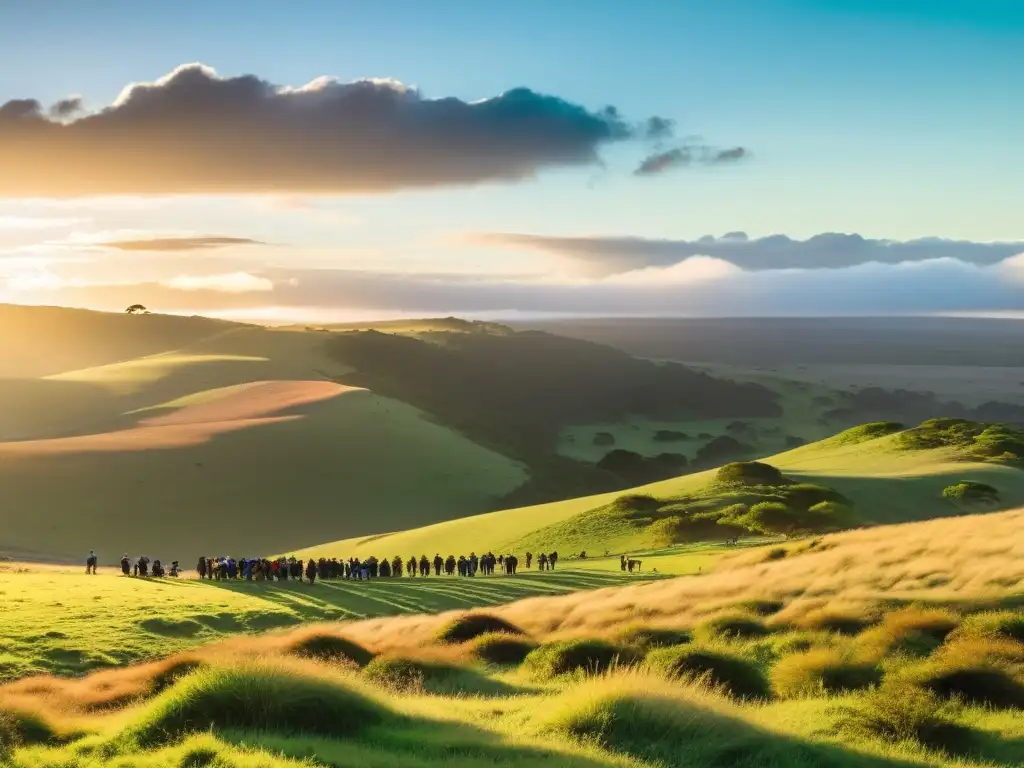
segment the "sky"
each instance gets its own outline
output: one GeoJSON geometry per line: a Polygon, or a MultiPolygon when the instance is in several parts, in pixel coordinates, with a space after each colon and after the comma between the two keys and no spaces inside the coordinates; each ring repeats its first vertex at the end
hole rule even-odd
{"type": "Polygon", "coordinates": [[[199,313],[266,322],[309,322],[434,314],[478,316],[885,314],[1024,311],[1024,164],[1020,127],[1024,122],[1024,4],[1014,0],[658,0],[483,3],[467,0],[336,2],[38,0],[0,7],[0,301],[118,309],[140,301],[154,311],[199,313]]]}

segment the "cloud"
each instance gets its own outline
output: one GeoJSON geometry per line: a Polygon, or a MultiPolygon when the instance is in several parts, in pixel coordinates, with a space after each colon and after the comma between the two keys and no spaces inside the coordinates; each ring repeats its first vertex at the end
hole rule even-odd
{"type": "Polygon", "coordinates": [[[29,216],[12,216],[0,215],[0,230],[33,230],[60,229],[70,227],[89,222],[87,218],[76,217],[60,218],[29,216]]]}
{"type": "Polygon", "coordinates": [[[51,119],[36,99],[10,101],[0,107],[0,197],[70,197],[91,195],[268,193],[279,194],[362,193],[528,179],[545,168],[596,165],[604,145],[620,142],[661,140],[671,135],[672,123],[662,117],[631,124],[613,106],[594,111],[564,99],[520,87],[486,99],[469,102],[453,97],[429,99],[413,88],[392,80],[363,80],[345,83],[322,77],[300,87],[280,87],[256,76],[220,77],[211,68],[191,63],[154,82],[129,85],[108,108],[69,120],[67,111],[80,109],[80,102],[69,100],[53,105],[61,119],[51,119]]]}
{"type": "Polygon", "coordinates": [[[274,290],[274,282],[268,279],[243,272],[225,274],[198,276],[180,275],[160,283],[170,289],[180,291],[212,291],[226,293],[236,293],[266,292],[274,290]]]}
{"type": "Polygon", "coordinates": [[[76,116],[84,111],[84,104],[82,98],[78,96],[72,96],[58,101],[51,105],[48,112],[50,117],[57,120],[65,120],[76,116]]]}
{"type": "Polygon", "coordinates": [[[708,146],[691,144],[679,146],[666,150],[658,151],[646,157],[634,171],[634,176],[647,176],[658,175],[673,169],[688,166],[694,163],[705,165],[716,165],[736,162],[749,157],[749,151],[742,147],[737,147],[726,149],[716,149],[708,146]]]}
{"type": "Polygon", "coordinates": [[[538,251],[566,260],[583,274],[594,275],[618,274],[648,267],[670,266],[693,256],[707,256],[721,259],[748,271],[791,269],[833,269],[871,263],[894,264],[951,258],[967,264],[991,265],[1024,252],[1024,242],[999,242],[987,243],[950,240],[932,237],[906,241],[865,238],[856,234],[823,233],[804,240],[796,240],[780,234],[751,240],[744,232],[732,232],[720,238],[708,236],[695,240],[650,239],[631,237],[565,237],[509,233],[473,233],[462,238],[469,244],[538,251]]]}
{"type": "Polygon", "coordinates": [[[170,237],[126,240],[119,240],[95,243],[97,245],[123,251],[183,251],[204,250],[239,245],[263,245],[264,243],[253,239],[240,237],[202,236],[198,237],[170,237]]]}

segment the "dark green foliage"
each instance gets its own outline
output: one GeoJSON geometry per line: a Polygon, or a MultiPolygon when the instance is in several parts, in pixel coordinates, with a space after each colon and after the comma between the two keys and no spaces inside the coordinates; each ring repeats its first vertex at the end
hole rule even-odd
{"type": "Polygon", "coordinates": [[[653,440],[656,442],[674,442],[685,441],[691,439],[689,435],[681,431],[667,430],[658,430],[654,433],[653,440]]]}
{"type": "Polygon", "coordinates": [[[906,450],[920,450],[947,447],[961,449],[965,458],[981,461],[999,461],[1009,463],[1019,463],[1024,457],[1024,431],[1007,426],[954,418],[944,418],[925,421],[918,427],[907,431],[899,436],[899,445],[906,450]]]}
{"type": "Polygon", "coordinates": [[[962,754],[970,751],[974,743],[974,732],[954,722],[944,713],[941,701],[932,693],[904,682],[887,682],[864,697],[857,706],[839,708],[839,728],[855,736],[866,736],[878,738],[890,743],[915,742],[931,749],[952,754],[962,754]]]}
{"type": "Polygon", "coordinates": [[[941,664],[929,666],[916,678],[920,685],[943,698],[956,698],[969,703],[1002,708],[1024,708],[1024,685],[1002,669],[985,665],[984,660],[978,660],[978,666],[956,666],[946,667],[941,664]]]}
{"type": "Polygon", "coordinates": [[[736,483],[750,485],[780,486],[788,482],[777,468],[765,463],[754,461],[749,462],[735,462],[724,465],[716,473],[716,480],[721,483],[736,483]]]}
{"type": "Polygon", "coordinates": [[[683,472],[689,463],[683,454],[663,453],[651,458],[647,458],[637,453],[623,449],[614,449],[605,455],[596,465],[600,469],[614,474],[630,484],[639,485],[675,476],[683,472]]]}
{"type": "Polygon", "coordinates": [[[534,675],[540,678],[548,678],[573,672],[582,671],[594,673],[604,671],[617,664],[628,664],[637,660],[638,654],[631,648],[598,639],[577,639],[546,644],[532,651],[526,658],[525,663],[534,675]]]}
{"type": "Polygon", "coordinates": [[[458,617],[446,624],[437,632],[436,639],[442,643],[460,643],[472,640],[482,635],[492,633],[502,633],[512,635],[524,635],[523,631],[514,625],[496,616],[482,613],[469,613],[458,617]]]}
{"type": "Polygon", "coordinates": [[[396,398],[425,411],[446,426],[462,432],[472,440],[525,463],[531,469],[529,485],[505,502],[528,503],[615,489],[605,472],[555,454],[560,430],[571,425],[620,423],[638,415],[658,420],[781,416],[776,393],[760,385],[719,379],[675,363],[658,363],[632,356],[611,347],[534,331],[503,333],[427,333],[417,337],[368,331],[332,334],[325,342],[331,354],[356,371],[341,378],[342,383],[365,386],[384,396],[396,398]]]}
{"type": "Polygon", "coordinates": [[[517,665],[523,662],[530,652],[537,648],[537,644],[531,640],[501,632],[484,634],[476,638],[473,643],[473,651],[476,657],[485,662],[498,665],[517,665]]]}
{"type": "Polygon", "coordinates": [[[645,650],[680,645],[690,642],[691,636],[689,632],[683,629],[678,629],[659,627],[653,627],[645,625],[637,625],[625,628],[618,636],[618,640],[624,644],[645,650]]]}
{"type": "Polygon", "coordinates": [[[594,434],[591,443],[596,446],[606,446],[615,444],[616,440],[613,434],[608,432],[598,432],[594,434]]]}
{"type": "Polygon", "coordinates": [[[787,435],[784,440],[784,444],[786,448],[796,448],[806,444],[806,439],[793,435],[787,435]]]}
{"type": "Polygon", "coordinates": [[[682,646],[651,651],[645,659],[648,667],[670,677],[687,679],[705,678],[712,684],[720,687],[729,694],[738,698],[767,698],[770,694],[769,684],[757,665],[743,658],[699,647],[682,646]]]}
{"type": "Polygon", "coordinates": [[[698,450],[693,463],[703,466],[713,466],[722,462],[753,452],[755,448],[727,435],[723,435],[712,439],[698,450]]]}
{"type": "Polygon", "coordinates": [[[665,502],[649,495],[643,494],[627,494],[616,498],[612,505],[615,509],[627,512],[648,513],[659,509],[665,502]]]}
{"type": "Polygon", "coordinates": [[[214,729],[276,732],[286,734],[314,734],[332,737],[344,737],[381,723],[393,715],[376,702],[357,692],[330,681],[272,669],[250,668],[219,668],[195,673],[179,682],[155,699],[147,711],[123,736],[128,740],[147,748],[172,742],[189,733],[214,729]]]}
{"type": "Polygon", "coordinates": [[[746,639],[762,637],[768,634],[768,630],[760,620],[740,614],[719,615],[701,624],[695,629],[695,633],[699,636],[706,639],[746,639]]]}
{"type": "Polygon", "coordinates": [[[834,441],[844,444],[855,444],[877,439],[894,434],[903,430],[905,426],[899,423],[882,421],[864,424],[844,431],[834,437],[834,441]]]}
{"type": "Polygon", "coordinates": [[[351,663],[361,667],[366,665],[374,658],[374,654],[357,643],[339,635],[327,633],[316,633],[300,639],[290,647],[289,651],[294,655],[334,663],[351,663]]]}
{"type": "Polygon", "coordinates": [[[945,488],[942,493],[943,497],[955,502],[968,503],[997,503],[999,499],[999,493],[997,489],[990,485],[982,483],[967,481],[961,481],[945,488]]]}

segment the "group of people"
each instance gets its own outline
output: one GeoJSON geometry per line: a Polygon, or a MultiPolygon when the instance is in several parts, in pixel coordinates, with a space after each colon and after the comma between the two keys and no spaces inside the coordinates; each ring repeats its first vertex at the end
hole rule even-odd
{"type": "MultiPolygon", "coordinates": [[[[169,567],[165,567],[159,559],[151,560],[145,556],[141,556],[134,560],[124,553],[120,561],[121,573],[126,576],[141,577],[162,577],[166,576],[177,577],[182,573],[178,560],[172,561],[169,567]]],[[[94,560],[91,567],[91,572],[95,573],[96,566],[94,560]]],[[[95,555],[91,553],[90,560],[94,559],[95,555]]],[[[87,560],[87,572],[89,572],[89,565],[87,560]]]]}
{"type": "MultiPolygon", "coordinates": [[[[317,580],[364,580],[380,578],[442,576],[440,575],[470,577],[478,574],[489,575],[501,572],[509,576],[517,575],[519,558],[511,554],[494,555],[491,551],[479,556],[473,552],[468,557],[463,555],[442,557],[438,552],[431,560],[427,555],[378,559],[372,556],[363,560],[354,557],[346,560],[335,558],[306,559],[291,557],[282,557],[274,559],[260,558],[199,557],[196,567],[199,578],[206,580],[285,581],[292,580],[313,583],[317,580]]],[[[541,553],[537,559],[539,570],[553,570],[558,560],[558,552],[541,553]]],[[[526,552],[526,568],[532,567],[534,554],[526,552]]]]}

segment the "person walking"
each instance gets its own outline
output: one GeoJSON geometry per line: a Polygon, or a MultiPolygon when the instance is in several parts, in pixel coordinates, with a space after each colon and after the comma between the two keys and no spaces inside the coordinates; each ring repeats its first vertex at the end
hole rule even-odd
{"type": "Polygon", "coordinates": [[[97,570],[98,558],[94,550],[90,550],[86,562],[87,569],[86,574],[96,575],[97,570]]]}

